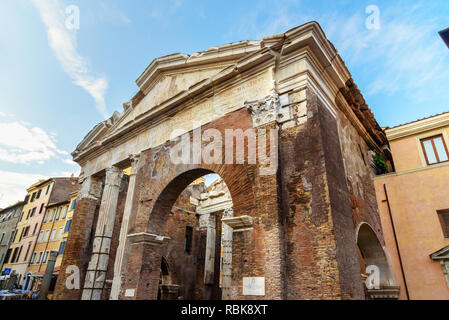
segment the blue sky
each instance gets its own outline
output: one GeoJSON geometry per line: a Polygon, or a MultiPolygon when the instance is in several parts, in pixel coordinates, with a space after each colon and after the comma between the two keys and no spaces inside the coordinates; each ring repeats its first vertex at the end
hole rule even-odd
{"type": "Polygon", "coordinates": [[[12,203],[24,197],[26,187],[39,178],[77,174],[80,168],[71,161],[70,153],[92,127],[114,111],[122,109],[122,103],[129,100],[137,91],[135,80],[154,58],[176,52],[193,53],[213,46],[241,40],[258,40],[264,36],[280,33],[311,20],[318,21],[343,58],[381,126],[392,126],[449,110],[449,50],[436,33],[449,26],[449,0],[419,1],[348,1],[344,0],[230,1],[172,0],[158,1],[136,0],[4,0],[0,3],[0,94],[0,208],[12,203]],[[80,29],[73,31],[64,27],[66,7],[75,4],[80,11],[80,29]],[[367,29],[365,22],[369,15],[365,11],[370,4],[379,7],[380,29],[367,29]]]}

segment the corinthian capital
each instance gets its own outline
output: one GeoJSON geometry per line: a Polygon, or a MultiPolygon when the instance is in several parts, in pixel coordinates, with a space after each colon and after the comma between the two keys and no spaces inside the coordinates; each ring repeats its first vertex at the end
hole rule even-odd
{"type": "Polygon", "coordinates": [[[131,170],[130,175],[136,175],[137,173],[138,163],[140,158],[140,154],[131,154],[130,153],[129,158],[131,161],[131,170]]]}
{"type": "Polygon", "coordinates": [[[121,169],[117,168],[119,167],[111,166],[113,167],[106,168],[106,174],[105,185],[115,186],[119,186],[120,185],[122,173],[123,173],[121,169]]]}

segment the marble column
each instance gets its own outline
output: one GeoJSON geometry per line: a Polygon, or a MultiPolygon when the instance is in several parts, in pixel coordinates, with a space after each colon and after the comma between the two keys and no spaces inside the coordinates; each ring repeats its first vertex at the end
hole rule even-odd
{"type": "Polygon", "coordinates": [[[121,287],[121,281],[123,260],[127,238],[129,223],[130,216],[133,208],[133,200],[135,189],[135,185],[137,170],[138,165],[139,155],[130,155],[131,163],[131,169],[124,211],[120,233],[119,245],[118,245],[114,267],[114,274],[110,296],[110,300],[118,300],[121,287]]]}
{"type": "MultiPolygon", "coordinates": [[[[223,232],[222,235],[222,263],[221,267],[222,273],[222,299],[227,300],[231,299],[231,287],[232,265],[232,250],[233,232],[233,228],[226,223],[222,223],[223,232]]],[[[234,214],[232,207],[224,210],[223,218],[233,218],[234,214]]]]}
{"type": "Polygon", "coordinates": [[[205,213],[200,216],[199,227],[200,225],[200,230],[206,230],[207,234],[206,243],[205,262],[204,271],[204,285],[214,285],[214,277],[215,255],[216,231],[216,218],[214,214],[209,213],[205,213]]]}
{"type": "Polygon", "coordinates": [[[82,297],[82,300],[100,300],[105,281],[109,258],[110,249],[116,213],[120,185],[122,174],[122,170],[114,166],[106,169],[106,176],[97,223],[93,245],[92,253],[88,268],[86,275],[82,297]]]}

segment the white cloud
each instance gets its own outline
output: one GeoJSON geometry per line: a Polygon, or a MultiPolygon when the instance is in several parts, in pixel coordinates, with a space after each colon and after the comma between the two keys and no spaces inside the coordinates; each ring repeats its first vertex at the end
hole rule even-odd
{"type": "Polygon", "coordinates": [[[49,178],[40,174],[30,174],[13,172],[3,171],[0,170],[0,208],[4,208],[10,205],[14,204],[18,201],[22,201],[26,194],[26,189],[38,181],[44,179],[49,178]]]}
{"type": "Polygon", "coordinates": [[[106,106],[105,99],[105,94],[108,87],[108,81],[106,77],[97,77],[92,75],[89,69],[87,59],[80,56],[77,50],[76,33],[66,28],[65,23],[65,12],[62,3],[58,0],[33,0],[33,3],[39,12],[43,23],[46,25],[49,45],[54,52],[63,69],[72,79],[75,84],[81,87],[91,95],[95,102],[97,109],[105,119],[109,117],[106,106]]]}
{"type": "Polygon", "coordinates": [[[72,160],[70,159],[64,159],[63,161],[64,163],[69,165],[78,166],[78,164],[72,160]]]}
{"type": "Polygon", "coordinates": [[[28,164],[32,162],[36,162],[42,164],[46,161],[58,155],[68,155],[68,152],[58,149],[55,143],[55,138],[49,135],[42,129],[38,127],[32,127],[29,123],[23,122],[0,122],[0,161],[3,161],[13,163],[28,164]]]}

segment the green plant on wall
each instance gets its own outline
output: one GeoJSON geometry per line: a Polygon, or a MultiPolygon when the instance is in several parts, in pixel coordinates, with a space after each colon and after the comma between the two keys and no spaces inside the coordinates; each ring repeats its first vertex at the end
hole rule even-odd
{"type": "Polygon", "coordinates": [[[372,165],[374,169],[376,169],[377,174],[383,174],[388,173],[388,167],[382,155],[382,154],[377,153],[373,158],[373,162],[372,165]]]}

